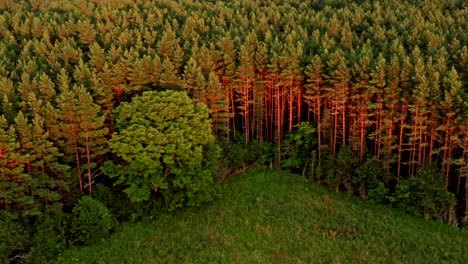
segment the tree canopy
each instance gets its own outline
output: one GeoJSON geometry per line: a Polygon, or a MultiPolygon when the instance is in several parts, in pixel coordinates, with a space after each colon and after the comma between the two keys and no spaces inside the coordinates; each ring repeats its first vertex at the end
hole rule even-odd
{"type": "Polygon", "coordinates": [[[133,98],[131,102],[124,102],[115,111],[115,125],[116,131],[109,142],[112,152],[125,162],[119,163],[108,162],[106,171],[109,176],[117,178],[117,183],[123,183],[128,187],[124,190],[133,201],[144,201],[150,199],[151,192],[162,191],[169,200],[177,199],[177,203],[187,203],[192,205],[211,200],[210,188],[213,182],[212,177],[215,167],[213,162],[218,158],[219,152],[214,145],[214,137],[211,132],[211,126],[206,105],[194,102],[183,92],[171,91],[156,92],[150,91],[133,98]],[[187,192],[176,194],[181,190],[185,190],[187,192]]]}

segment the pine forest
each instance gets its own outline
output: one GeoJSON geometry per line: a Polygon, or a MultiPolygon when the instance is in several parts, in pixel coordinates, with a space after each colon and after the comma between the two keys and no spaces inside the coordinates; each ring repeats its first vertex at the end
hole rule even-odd
{"type": "Polygon", "coordinates": [[[136,221],[156,211],[171,211],[200,206],[217,198],[218,185],[224,180],[255,165],[296,173],[331,190],[400,209],[427,219],[436,219],[463,230],[468,224],[468,3],[462,0],[417,1],[413,0],[223,0],[1,0],[0,8],[0,263],[30,263],[51,260],[67,246],[96,243],[120,221],[136,221]]]}

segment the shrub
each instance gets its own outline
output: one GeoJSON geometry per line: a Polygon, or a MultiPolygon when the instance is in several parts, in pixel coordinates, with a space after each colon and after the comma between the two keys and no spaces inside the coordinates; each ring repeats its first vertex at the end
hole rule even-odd
{"type": "Polygon", "coordinates": [[[24,226],[11,217],[8,213],[0,211],[0,263],[12,263],[15,259],[18,263],[23,261],[19,261],[24,257],[28,247],[29,235],[25,230],[24,226]]]}
{"type": "Polygon", "coordinates": [[[303,169],[308,166],[311,160],[312,152],[315,148],[317,144],[316,135],[316,130],[311,123],[307,122],[303,122],[300,124],[295,126],[297,129],[293,132],[289,134],[284,142],[284,147],[283,145],[284,152],[283,159],[281,163],[283,168],[295,169],[303,169]]]}
{"type": "Polygon", "coordinates": [[[113,226],[112,216],[104,204],[88,196],[83,196],[73,209],[72,231],[73,241],[75,243],[87,245],[95,243],[107,235],[113,226]]]}
{"type": "Polygon", "coordinates": [[[416,212],[425,216],[426,218],[431,217],[441,218],[455,206],[456,200],[454,195],[446,190],[442,178],[443,177],[441,173],[435,166],[430,165],[420,168],[415,175],[407,180],[401,180],[397,185],[395,192],[389,199],[394,206],[401,208],[409,212],[416,212]]]}
{"type": "Polygon", "coordinates": [[[382,191],[386,188],[382,182],[384,180],[385,172],[379,165],[375,157],[370,157],[372,158],[367,158],[363,164],[358,166],[354,171],[351,178],[351,184],[353,191],[357,193],[361,198],[366,199],[371,189],[374,189],[373,194],[374,196],[378,192],[382,191]]]}
{"type": "Polygon", "coordinates": [[[351,181],[353,173],[358,163],[358,158],[352,153],[351,149],[347,146],[342,146],[336,156],[334,158],[331,154],[322,164],[325,178],[324,181],[328,186],[329,188],[333,189],[337,192],[341,189],[347,191],[352,190],[352,185],[351,181]]]}
{"type": "Polygon", "coordinates": [[[38,218],[34,227],[35,229],[34,234],[32,237],[32,247],[29,253],[29,263],[44,263],[54,258],[66,248],[67,240],[66,240],[69,223],[69,214],[62,213],[62,203],[54,203],[38,218]]]}
{"type": "Polygon", "coordinates": [[[387,189],[383,183],[379,183],[375,188],[369,189],[367,197],[367,200],[372,203],[383,203],[385,199],[388,194],[389,190],[387,189]]]}
{"type": "Polygon", "coordinates": [[[263,165],[268,166],[271,168],[273,166],[273,162],[275,155],[275,149],[276,151],[275,145],[271,142],[263,142],[261,145],[261,149],[259,158],[259,162],[263,165]]]}

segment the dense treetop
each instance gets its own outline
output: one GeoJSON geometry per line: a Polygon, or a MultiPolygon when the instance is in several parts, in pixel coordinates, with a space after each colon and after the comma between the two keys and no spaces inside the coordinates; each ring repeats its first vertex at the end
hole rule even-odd
{"type": "Polygon", "coordinates": [[[0,3],[0,148],[1,154],[0,209],[35,214],[55,202],[72,203],[77,199],[63,199],[77,190],[92,193],[93,186],[102,179],[101,166],[114,157],[108,141],[122,123],[113,117],[116,107],[147,91],[182,90],[196,101],[206,105],[211,119],[212,131],[222,141],[231,141],[241,135],[244,142],[272,142],[276,145],[275,165],[281,166],[283,139],[301,121],[308,121],[316,128],[318,159],[338,153],[342,146],[347,146],[363,165],[367,154],[373,155],[391,182],[418,175],[416,171],[433,162],[444,174],[444,187],[458,195],[459,204],[466,202],[468,166],[468,22],[467,1],[455,0],[423,1],[398,0],[380,1],[350,1],[338,0],[312,1],[279,1],[241,0],[237,1],[101,0],[37,0],[19,1],[7,0],[0,3]]]}
{"type": "MultiPolygon", "coordinates": [[[[414,0],[358,1],[332,0],[272,0],[205,1],[188,0],[1,0],[0,5],[0,225],[11,226],[33,223],[48,230],[67,230],[66,213],[84,210],[94,210],[105,220],[126,210],[152,204],[134,203],[159,198],[170,208],[186,205],[198,205],[214,198],[213,178],[219,151],[214,141],[225,145],[219,168],[230,162],[228,172],[255,160],[301,173],[338,190],[384,202],[453,223],[468,218],[468,4],[461,0],[418,1],[414,0]],[[96,201],[86,198],[77,203],[83,195],[94,195],[94,186],[98,189],[96,201]],[[121,196],[123,190],[133,201],[121,196]]],[[[6,246],[0,242],[8,260],[31,248],[13,239],[22,232],[4,234],[14,242],[6,246]]],[[[85,221],[94,217],[91,212],[85,220],[75,219],[75,238],[87,237],[85,221]]],[[[67,237],[50,231],[54,239],[67,237]]],[[[111,230],[111,222],[102,230],[111,230]]]]}

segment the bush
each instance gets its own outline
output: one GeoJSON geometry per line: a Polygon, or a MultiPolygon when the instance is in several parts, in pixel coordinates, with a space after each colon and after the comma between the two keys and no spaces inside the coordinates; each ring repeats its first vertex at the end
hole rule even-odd
{"type": "Polygon", "coordinates": [[[336,156],[335,158],[331,155],[324,161],[320,167],[320,170],[323,170],[324,181],[330,189],[334,189],[338,193],[340,189],[346,191],[352,191],[352,179],[354,171],[359,162],[357,157],[352,153],[351,149],[347,146],[342,146],[336,156]]]}
{"type": "Polygon", "coordinates": [[[111,214],[104,204],[88,196],[83,196],[73,209],[72,232],[74,243],[86,245],[92,244],[97,242],[109,233],[113,226],[113,222],[111,214]]]}
{"type": "Polygon", "coordinates": [[[394,206],[405,210],[409,212],[416,212],[423,215],[427,218],[432,217],[441,218],[453,209],[456,203],[455,197],[452,193],[447,191],[443,183],[441,172],[434,166],[431,165],[420,168],[415,175],[407,180],[401,180],[397,185],[395,192],[389,199],[394,206]]]}
{"type": "Polygon", "coordinates": [[[273,161],[275,157],[276,151],[275,145],[271,142],[267,142],[269,141],[261,143],[261,145],[259,159],[260,164],[267,166],[269,166],[271,169],[273,166],[273,161]]]}
{"type": "Polygon", "coordinates": [[[23,260],[28,250],[29,234],[25,230],[24,226],[10,216],[8,213],[0,211],[0,263],[24,262],[23,260]]]}
{"type": "Polygon", "coordinates": [[[363,164],[358,166],[354,171],[351,178],[351,184],[353,191],[357,193],[361,198],[366,199],[369,194],[370,190],[373,189],[373,195],[377,194],[376,192],[384,191],[385,187],[383,183],[385,172],[379,165],[375,157],[367,158],[363,164]]]}
{"type": "Polygon", "coordinates": [[[147,201],[143,202],[134,202],[123,192],[124,186],[118,185],[120,186],[109,187],[103,184],[97,184],[94,189],[93,194],[93,198],[103,203],[109,210],[114,220],[119,222],[128,220],[134,222],[142,219],[146,217],[151,217],[159,214],[163,207],[161,198],[161,194],[151,194],[151,198],[147,201]]]}
{"type": "Polygon", "coordinates": [[[303,169],[308,166],[311,160],[312,155],[312,151],[316,148],[317,143],[316,136],[316,130],[311,123],[307,122],[303,122],[300,124],[295,126],[296,130],[288,135],[285,141],[283,146],[284,152],[283,156],[284,158],[281,163],[282,167],[285,168],[298,170],[302,170],[302,174],[304,174],[303,169]]]}
{"type": "Polygon", "coordinates": [[[376,188],[369,189],[367,197],[367,200],[372,203],[383,203],[385,199],[388,194],[389,190],[387,189],[383,183],[379,183],[376,188]]]}
{"type": "MultiPolygon", "coordinates": [[[[226,143],[225,142],[220,144],[221,148],[221,159],[220,161],[221,165],[225,167],[228,173],[233,171],[239,168],[248,166],[250,164],[258,160],[262,159],[261,155],[261,147],[257,141],[253,141],[246,144],[243,137],[241,133],[240,135],[238,135],[236,140],[226,143]]],[[[268,146],[273,143],[265,142],[264,145],[268,146]]],[[[268,159],[271,152],[270,154],[266,154],[265,158],[268,159]]],[[[268,151],[268,149],[265,150],[268,151]]]]}
{"type": "Polygon", "coordinates": [[[69,225],[69,215],[62,212],[62,203],[54,203],[38,218],[36,222],[34,234],[32,237],[32,247],[29,253],[29,263],[45,263],[50,260],[54,259],[57,255],[65,249],[67,244],[67,232],[69,225]]]}

